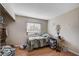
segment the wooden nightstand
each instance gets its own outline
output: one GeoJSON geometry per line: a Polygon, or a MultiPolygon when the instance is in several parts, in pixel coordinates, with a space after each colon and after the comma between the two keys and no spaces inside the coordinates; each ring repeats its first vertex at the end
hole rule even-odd
{"type": "Polygon", "coordinates": [[[63,38],[59,39],[58,37],[57,42],[57,50],[59,51],[63,51],[64,46],[65,48],[64,44],[65,40],[63,38]]]}

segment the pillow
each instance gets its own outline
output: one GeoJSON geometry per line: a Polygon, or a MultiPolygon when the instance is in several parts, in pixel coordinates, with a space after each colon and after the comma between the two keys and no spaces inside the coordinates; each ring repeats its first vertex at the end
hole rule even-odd
{"type": "Polygon", "coordinates": [[[49,34],[47,33],[42,34],[43,37],[49,37],[49,34]]]}
{"type": "Polygon", "coordinates": [[[34,33],[30,32],[32,33],[28,33],[29,38],[30,36],[33,37],[40,36],[40,34],[38,33],[34,33]]]}

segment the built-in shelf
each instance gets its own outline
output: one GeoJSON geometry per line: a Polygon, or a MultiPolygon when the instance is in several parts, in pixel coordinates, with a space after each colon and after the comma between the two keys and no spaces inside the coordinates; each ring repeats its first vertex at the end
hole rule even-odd
{"type": "Polygon", "coordinates": [[[11,17],[11,16],[1,4],[0,5],[0,18],[1,16],[0,21],[0,44],[1,46],[6,44],[6,26],[12,22],[16,21],[11,17]]]}

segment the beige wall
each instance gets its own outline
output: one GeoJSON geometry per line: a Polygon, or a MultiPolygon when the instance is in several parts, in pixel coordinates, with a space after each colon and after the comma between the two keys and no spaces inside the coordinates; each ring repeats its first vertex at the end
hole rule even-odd
{"type": "Polygon", "coordinates": [[[48,32],[51,34],[56,36],[56,29],[55,28],[57,24],[60,24],[61,26],[61,37],[62,35],[67,42],[66,41],[66,45],[67,47],[72,50],[79,54],[79,8],[77,8],[69,12],[59,16],[55,18],[50,20],[48,23],[48,32]]]}
{"type": "Polygon", "coordinates": [[[25,43],[26,41],[26,37],[27,39],[26,33],[25,24],[28,22],[40,23],[42,28],[41,29],[42,32],[47,32],[48,30],[47,31],[48,21],[46,20],[35,19],[33,18],[20,16],[16,16],[16,21],[8,25],[10,26],[7,26],[7,31],[8,35],[7,42],[9,44],[20,45],[25,43]]]}

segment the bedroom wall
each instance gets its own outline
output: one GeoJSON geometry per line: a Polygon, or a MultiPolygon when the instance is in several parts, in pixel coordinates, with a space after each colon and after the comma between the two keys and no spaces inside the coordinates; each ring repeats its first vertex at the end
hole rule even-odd
{"type": "Polygon", "coordinates": [[[56,29],[55,29],[57,24],[60,24],[61,28],[61,34],[59,34],[65,38],[63,39],[67,42],[65,44],[69,49],[70,50],[74,52],[79,55],[79,8],[77,8],[64,14],[56,17],[57,18],[52,19],[48,21],[48,32],[53,35],[56,36],[56,29]]]}
{"type": "Polygon", "coordinates": [[[40,23],[42,28],[41,29],[42,32],[47,32],[48,30],[47,29],[48,25],[48,21],[46,20],[42,20],[28,17],[20,16],[16,16],[16,21],[10,24],[7,28],[7,35],[8,33],[7,42],[8,44],[19,45],[21,45],[25,43],[26,41],[27,36],[26,33],[25,24],[28,22],[40,23]]]}

